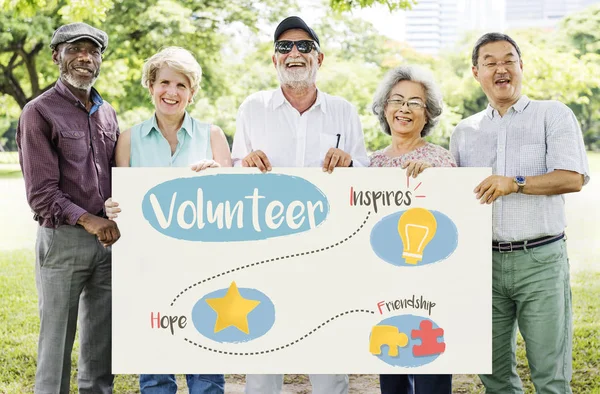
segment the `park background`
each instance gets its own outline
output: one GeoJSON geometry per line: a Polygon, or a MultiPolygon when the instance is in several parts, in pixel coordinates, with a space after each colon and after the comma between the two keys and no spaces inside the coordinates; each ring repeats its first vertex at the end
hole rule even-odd
{"type": "MultiPolygon", "coordinates": [[[[275,88],[279,85],[272,63],[272,33],[278,21],[288,15],[299,15],[305,18],[318,33],[325,59],[316,84],[325,92],[344,97],[358,108],[369,152],[389,144],[389,137],[380,132],[378,122],[369,109],[377,84],[389,69],[405,64],[419,64],[432,70],[444,94],[445,109],[440,123],[428,140],[446,147],[453,128],[460,120],[485,108],[487,100],[471,74],[470,57],[473,44],[482,31],[468,31],[452,46],[435,55],[420,54],[405,42],[381,35],[373,23],[360,16],[372,5],[392,14],[415,4],[412,0],[350,0],[312,1],[309,11],[301,0],[235,1],[209,0],[0,0],[0,393],[24,393],[33,391],[38,327],[37,300],[34,278],[34,248],[36,224],[27,205],[14,139],[17,121],[23,106],[53,85],[59,74],[48,47],[53,30],[63,23],[85,21],[108,32],[110,39],[96,88],[117,110],[121,128],[125,129],[151,116],[153,108],[148,95],[140,83],[143,61],[161,48],[170,45],[184,46],[195,54],[204,71],[200,92],[188,110],[194,117],[219,125],[231,143],[234,132],[237,109],[245,97],[256,91],[275,88]]],[[[579,119],[588,153],[592,181],[579,194],[567,195],[568,243],[572,277],[574,312],[573,393],[600,393],[600,210],[596,209],[600,188],[600,9],[598,4],[564,17],[552,28],[529,28],[507,31],[520,46],[524,63],[523,93],[534,99],[557,99],[568,105],[579,119]]],[[[351,375],[351,393],[378,393],[377,375],[351,375]]],[[[484,390],[478,378],[472,375],[457,375],[454,379],[454,393],[480,393],[484,390]]],[[[115,387],[116,393],[138,393],[137,376],[117,376],[115,387]]],[[[311,392],[305,376],[291,375],[286,378],[286,392],[311,392]]],[[[523,344],[519,338],[519,370],[528,393],[534,392],[528,373],[523,344]]],[[[240,392],[243,376],[227,376],[228,392],[240,392]]],[[[76,353],[74,351],[72,389],[76,388],[76,353]]]]}

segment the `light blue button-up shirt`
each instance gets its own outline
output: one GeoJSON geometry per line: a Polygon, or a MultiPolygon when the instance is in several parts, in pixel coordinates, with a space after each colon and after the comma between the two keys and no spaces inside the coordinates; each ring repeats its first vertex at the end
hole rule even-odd
{"type": "Polygon", "coordinates": [[[177,134],[178,143],[175,152],[171,155],[171,148],[168,142],[159,129],[155,116],[131,128],[131,148],[130,163],[131,167],[184,167],[201,160],[213,158],[210,141],[210,124],[199,122],[186,113],[181,127],[177,134]]]}
{"type": "MultiPolygon", "coordinates": [[[[463,120],[457,125],[451,138],[450,149],[459,167],[492,167],[494,174],[513,177],[518,175],[525,176],[533,176],[545,174],[557,170],[567,170],[576,172],[584,175],[584,184],[589,181],[589,170],[582,133],[578,122],[572,111],[565,105],[557,101],[549,100],[545,101],[531,100],[527,96],[523,96],[502,116],[490,105],[483,111],[463,120]]],[[[518,193],[513,193],[497,199],[493,204],[493,239],[497,241],[522,241],[561,233],[566,227],[563,195],[530,195],[518,193]]]]}

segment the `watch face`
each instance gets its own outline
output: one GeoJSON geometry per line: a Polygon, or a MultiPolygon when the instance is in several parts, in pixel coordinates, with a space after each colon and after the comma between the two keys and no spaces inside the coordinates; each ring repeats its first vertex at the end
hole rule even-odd
{"type": "Polygon", "coordinates": [[[521,186],[521,185],[525,185],[525,177],[523,176],[516,176],[515,179],[516,183],[521,186]]]}

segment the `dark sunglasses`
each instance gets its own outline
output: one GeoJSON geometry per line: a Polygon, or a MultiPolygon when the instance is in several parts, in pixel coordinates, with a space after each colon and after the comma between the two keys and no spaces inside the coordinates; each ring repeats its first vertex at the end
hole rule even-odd
{"type": "Polygon", "coordinates": [[[311,40],[302,40],[296,41],[283,40],[275,42],[275,51],[282,54],[286,54],[292,51],[294,44],[299,52],[307,54],[313,50],[319,51],[319,47],[317,43],[311,40]]]}

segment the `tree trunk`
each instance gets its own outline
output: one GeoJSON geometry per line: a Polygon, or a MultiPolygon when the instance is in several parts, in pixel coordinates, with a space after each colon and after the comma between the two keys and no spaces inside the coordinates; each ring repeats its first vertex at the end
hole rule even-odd
{"type": "Polygon", "coordinates": [[[0,91],[4,91],[4,93],[8,94],[13,97],[22,110],[29,100],[22,89],[18,81],[12,73],[12,69],[4,69],[3,72],[4,79],[4,83],[0,87],[0,91]]]}

